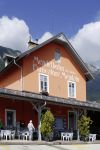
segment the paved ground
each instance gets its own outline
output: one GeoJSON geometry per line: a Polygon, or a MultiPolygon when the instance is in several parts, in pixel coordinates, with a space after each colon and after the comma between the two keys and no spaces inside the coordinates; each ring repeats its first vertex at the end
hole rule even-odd
{"type": "Polygon", "coordinates": [[[81,145],[79,144],[77,145],[0,145],[0,150],[100,150],[100,144],[85,144],[81,145]]]}
{"type": "Polygon", "coordinates": [[[96,140],[95,142],[87,142],[87,143],[80,141],[74,141],[74,140],[69,142],[67,141],[62,141],[60,140],[51,142],[41,141],[42,142],[37,141],[33,141],[19,140],[10,140],[12,141],[8,140],[9,141],[4,140],[0,140],[0,150],[100,150],[100,140],[96,140]]]}

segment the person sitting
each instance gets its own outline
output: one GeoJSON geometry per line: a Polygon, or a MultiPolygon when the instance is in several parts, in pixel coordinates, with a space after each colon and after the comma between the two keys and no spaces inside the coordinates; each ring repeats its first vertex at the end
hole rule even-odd
{"type": "Polygon", "coordinates": [[[28,126],[29,134],[29,140],[32,140],[33,138],[33,131],[35,130],[34,126],[32,122],[32,120],[30,120],[30,123],[29,121],[27,128],[28,126]]]}

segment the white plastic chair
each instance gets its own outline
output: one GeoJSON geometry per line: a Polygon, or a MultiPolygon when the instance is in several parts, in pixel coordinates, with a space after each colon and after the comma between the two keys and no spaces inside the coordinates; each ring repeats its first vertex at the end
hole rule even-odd
{"type": "Polygon", "coordinates": [[[65,141],[63,140],[66,139],[66,132],[61,132],[61,140],[65,141]]]}
{"type": "Polygon", "coordinates": [[[30,132],[26,131],[22,133],[23,139],[24,141],[24,139],[27,140],[29,139],[29,133],[30,132]]]}
{"type": "Polygon", "coordinates": [[[21,139],[22,137],[22,132],[20,131],[17,132],[18,136],[18,139],[21,139]]]}
{"type": "Polygon", "coordinates": [[[0,136],[2,140],[4,137],[4,131],[6,130],[1,130],[0,136]]]}
{"type": "Polygon", "coordinates": [[[11,139],[14,140],[15,138],[15,130],[11,131],[11,139]]]}
{"type": "Polygon", "coordinates": [[[67,140],[68,141],[73,139],[73,133],[66,132],[62,132],[61,135],[61,140],[64,140],[62,141],[67,140]]]}
{"type": "Polygon", "coordinates": [[[89,141],[93,141],[92,142],[96,140],[96,134],[89,134],[89,141]]]}
{"type": "Polygon", "coordinates": [[[73,138],[73,133],[68,133],[67,137],[68,136],[69,136],[69,140],[72,140],[73,138]]]}
{"type": "Polygon", "coordinates": [[[8,137],[10,141],[11,139],[11,131],[9,130],[5,130],[4,133],[4,137],[7,141],[8,139],[8,137]]]}

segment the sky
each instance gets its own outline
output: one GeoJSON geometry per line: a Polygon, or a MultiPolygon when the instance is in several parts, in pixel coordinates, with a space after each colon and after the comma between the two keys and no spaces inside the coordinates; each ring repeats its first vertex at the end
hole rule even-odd
{"type": "Polygon", "coordinates": [[[38,39],[40,43],[49,38],[61,32],[63,32],[76,50],[83,59],[84,61],[89,62],[95,62],[97,63],[97,65],[100,60],[100,0],[0,0],[0,45],[8,47],[13,49],[17,49],[23,51],[27,50],[27,43],[29,39],[30,35],[31,36],[33,40],[38,39]]]}

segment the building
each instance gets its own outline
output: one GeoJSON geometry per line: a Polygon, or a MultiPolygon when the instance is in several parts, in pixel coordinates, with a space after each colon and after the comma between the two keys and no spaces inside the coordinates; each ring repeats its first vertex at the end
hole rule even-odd
{"type": "Polygon", "coordinates": [[[41,119],[41,112],[50,109],[54,115],[55,119],[55,127],[54,125],[55,130],[65,130],[63,129],[76,130],[77,128],[77,120],[80,115],[88,110],[93,110],[100,111],[100,104],[86,101],[86,82],[94,78],[86,65],[80,57],[67,39],[63,33],[57,35],[39,45],[37,43],[29,41],[29,46],[32,48],[30,49],[11,61],[0,73],[0,119],[2,119],[4,125],[9,128],[16,127],[17,124],[24,124],[26,127],[30,119],[32,119],[34,124],[35,128],[38,128],[38,139],[41,140],[40,126],[41,124],[40,117],[41,119]]]}

